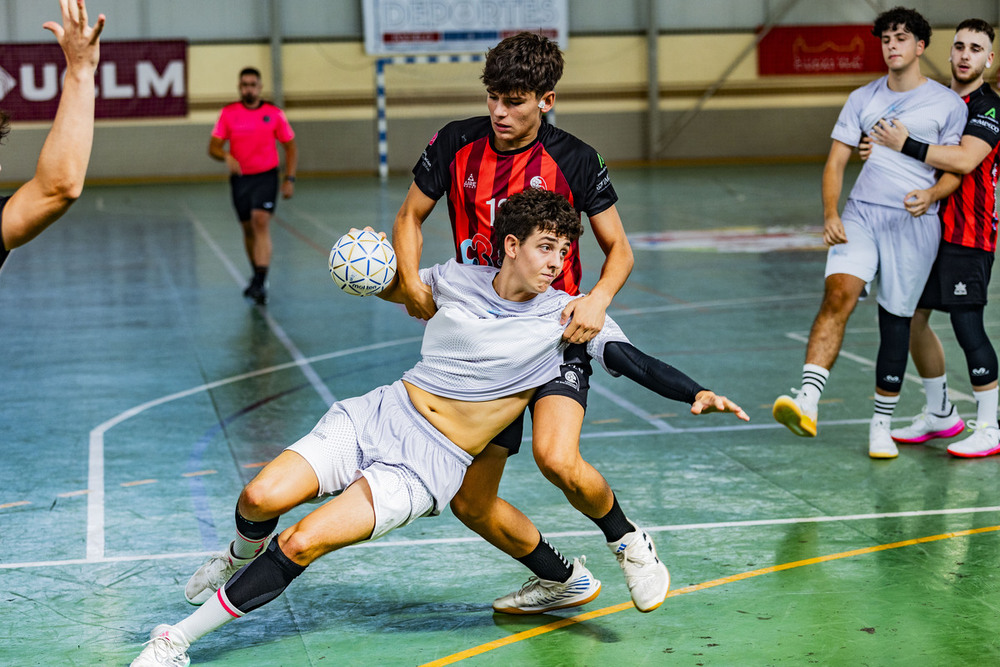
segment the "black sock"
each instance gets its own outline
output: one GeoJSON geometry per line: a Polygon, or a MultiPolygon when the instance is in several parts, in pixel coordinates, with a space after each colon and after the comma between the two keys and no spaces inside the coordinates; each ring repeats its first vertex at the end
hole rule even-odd
{"type": "Polygon", "coordinates": [[[616,496],[613,495],[613,504],[611,510],[603,517],[600,518],[588,517],[601,529],[605,536],[607,542],[615,542],[619,540],[626,534],[635,530],[635,528],[628,520],[620,507],[616,496]]]}
{"type": "Polygon", "coordinates": [[[254,266],[254,275],[252,280],[252,284],[257,287],[263,287],[266,280],[269,266],[254,266]]]}
{"type": "Polygon", "coordinates": [[[541,579],[563,583],[569,580],[572,573],[572,566],[543,536],[539,535],[540,539],[539,543],[532,552],[523,557],[516,559],[527,567],[533,574],[541,579]]]}

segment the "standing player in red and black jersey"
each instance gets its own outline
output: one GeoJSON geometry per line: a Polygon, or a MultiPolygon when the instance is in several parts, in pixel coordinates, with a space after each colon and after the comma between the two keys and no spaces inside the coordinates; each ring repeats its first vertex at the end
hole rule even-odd
{"type": "Polygon", "coordinates": [[[948,398],[943,347],[928,322],[931,309],[948,312],[956,335],[964,352],[977,403],[977,414],[972,435],[948,447],[950,454],[962,457],[983,457],[1000,452],[1000,431],[997,420],[998,398],[998,359],[985,330],[983,318],[997,238],[996,191],[1000,152],[1000,98],[984,80],[984,72],[992,66],[994,30],[986,21],[970,18],[958,25],[951,50],[952,87],[968,104],[968,121],[959,146],[927,145],[909,138],[905,126],[880,123],[871,134],[873,141],[918,157],[937,169],[964,174],[958,189],[947,199],[940,213],[943,234],[937,258],[911,324],[910,351],[926,389],[927,405],[910,426],[890,432],[896,442],[915,443],[958,434],[962,429],[962,420],[948,398]]]}
{"type": "MultiPolygon", "coordinates": [[[[571,504],[599,526],[622,567],[636,608],[648,612],[662,604],[669,586],[669,576],[647,534],[626,517],[605,478],[580,456],[579,445],[591,369],[583,345],[602,328],[607,307],[625,282],[633,265],[633,256],[615,205],[617,198],[603,159],[591,146],[543,121],[543,114],[553,109],[556,84],[562,76],[563,57],[556,43],[529,32],[506,38],[488,52],[481,79],[486,87],[489,115],[449,123],[433,137],[414,168],[415,179],[395,220],[393,232],[400,281],[410,314],[427,320],[435,311],[430,289],[420,281],[418,271],[422,246],[421,226],[441,197],[446,195],[458,262],[496,265],[502,249],[492,238],[492,224],[497,210],[509,196],[532,187],[562,193],[580,214],[585,214],[606,257],[599,280],[587,294],[569,303],[562,315],[569,346],[561,377],[537,390],[532,407],[532,444],[534,457],[543,475],[562,490],[571,504]]],[[[458,518],[489,542],[525,565],[535,574],[522,589],[494,601],[494,610],[510,613],[536,613],[584,604],[598,595],[601,586],[578,558],[572,565],[542,537],[528,517],[496,495],[507,457],[520,447],[523,416],[475,458],[451,507],[458,518]]],[[[574,243],[555,287],[579,295],[581,270],[578,245],[574,243]]]]}

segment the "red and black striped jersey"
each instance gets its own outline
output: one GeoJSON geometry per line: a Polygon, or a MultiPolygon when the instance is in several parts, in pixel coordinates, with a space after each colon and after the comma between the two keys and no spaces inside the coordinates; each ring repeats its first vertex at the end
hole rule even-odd
{"type": "Polygon", "coordinates": [[[1000,110],[1000,98],[987,82],[964,98],[969,108],[967,124],[963,134],[976,137],[988,143],[993,148],[979,166],[963,177],[958,188],[946,201],[940,214],[943,232],[942,239],[950,243],[991,252],[995,251],[997,237],[996,190],[1000,160],[1000,126],[996,115],[1000,110]]]}
{"type": "MultiPolygon", "coordinates": [[[[547,123],[542,122],[536,140],[524,148],[502,153],[493,147],[490,117],[471,118],[450,123],[433,136],[413,170],[414,182],[425,195],[436,200],[446,194],[458,261],[467,264],[497,265],[502,247],[491,238],[492,225],[497,208],[510,196],[531,187],[552,191],[564,195],[578,213],[585,213],[589,217],[609,209],[617,200],[605,163],[596,150],[574,136],[547,123]]],[[[574,295],[579,294],[582,271],[578,243],[574,243],[567,257],[561,274],[552,286],[574,295]]]]}

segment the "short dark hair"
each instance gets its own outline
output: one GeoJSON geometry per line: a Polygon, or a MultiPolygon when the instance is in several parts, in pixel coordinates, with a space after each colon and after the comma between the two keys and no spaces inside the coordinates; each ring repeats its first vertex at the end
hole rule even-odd
{"type": "Polygon", "coordinates": [[[499,259],[503,257],[503,243],[508,235],[514,235],[521,244],[530,236],[538,231],[546,231],[575,242],[583,233],[583,227],[579,215],[564,196],[545,190],[529,188],[508,198],[498,209],[493,226],[493,243],[499,255],[499,259]]]}
{"type": "Polygon", "coordinates": [[[877,16],[871,32],[875,36],[881,38],[884,32],[894,29],[902,29],[913,34],[918,41],[923,41],[925,48],[930,45],[930,41],[932,30],[926,19],[916,10],[897,6],[877,16]]]}
{"type": "Polygon", "coordinates": [[[488,51],[481,78],[487,90],[503,94],[519,92],[524,93],[533,93],[540,96],[554,89],[562,75],[564,63],[562,54],[556,42],[535,33],[523,32],[505,39],[488,51]]]}
{"type": "Polygon", "coordinates": [[[987,21],[976,18],[971,18],[962,21],[956,28],[956,33],[961,30],[966,29],[986,35],[989,39],[991,44],[993,43],[995,37],[995,33],[993,28],[987,21]]]}
{"type": "Polygon", "coordinates": [[[8,113],[0,109],[0,143],[4,142],[10,131],[10,117],[8,113]]]}
{"type": "Polygon", "coordinates": [[[260,72],[257,68],[251,67],[246,67],[240,71],[239,78],[241,78],[246,75],[251,75],[255,76],[262,81],[262,76],[260,72]]]}

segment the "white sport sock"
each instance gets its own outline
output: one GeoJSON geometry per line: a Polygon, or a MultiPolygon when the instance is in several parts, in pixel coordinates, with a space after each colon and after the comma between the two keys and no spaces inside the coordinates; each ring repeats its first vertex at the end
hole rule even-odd
{"type": "Polygon", "coordinates": [[[224,588],[213,595],[193,613],[175,625],[189,642],[193,643],[206,634],[222,626],[231,621],[244,615],[232,606],[226,598],[224,588]]]}
{"type": "Polygon", "coordinates": [[[886,423],[890,423],[894,410],[900,399],[900,395],[892,396],[886,396],[876,393],[875,396],[874,413],[872,423],[879,422],[886,423]]]}
{"type": "Polygon", "coordinates": [[[230,550],[231,555],[241,559],[248,559],[253,558],[259,554],[263,549],[268,538],[266,537],[260,539],[252,540],[244,537],[237,530],[236,538],[231,545],[230,550]]]}
{"type": "Polygon", "coordinates": [[[977,422],[996,427],[998,423],[997,413],[998,409],[998,396],[1000,396],[1000,389],[996,388],[984,391],[973,391],[977,402],[977,422]]]}
{"type": "Polygon", "coordinates": [[[948,396],[947,387],[946,375],[933,378],[922,378],[922,382],[926,393],[926,402],[927,412],[932,415],[942,416],[946,416],[952,412],[952,405],[948,396]]]}
{"type": "Polygon", "coordinates": [[[798,397],[803,405],[815,408],[825,388],[825,384],[829,376],[829,370],[815,364],[807,364],[803,365],[801,390],[798,397]]]}

